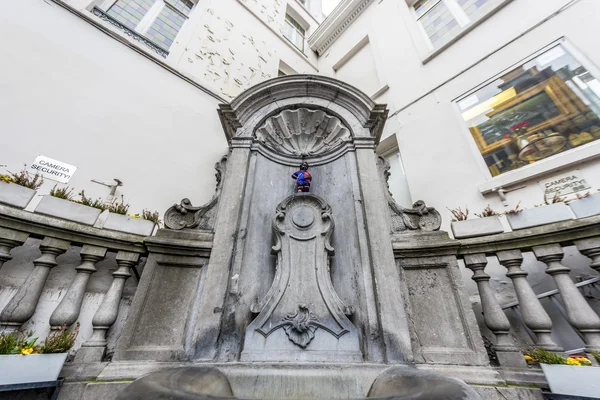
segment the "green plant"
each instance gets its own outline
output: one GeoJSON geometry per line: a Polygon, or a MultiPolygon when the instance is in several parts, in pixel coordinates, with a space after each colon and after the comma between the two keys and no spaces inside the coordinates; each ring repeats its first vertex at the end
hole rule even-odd
{"type": "Polygon", "coordinates": [[[523,352],[525,358],[528,363],[533,363],[556,364],[568,364],[567,358],[559,354],[551,352],[545,349],[537,347],[530,347],[523,352]]]}
{"type": "Polygon", "coordinates": [[[81,204],[102,210],[105,210],[109,207],[105,204],[104,204],[100,198],[94,200],[90,198],[85,196],[84,190],[82,190],[79,194],[80,198],[81,196],[81,200],[76,202],[81,204]]]}
{"type": "MultiPolygon", "coordinates": [[[[37,173],[32,177],[26,169],[26,164],[24,169],[17,173],[13,173],[9,171],[10,177],[10,182],[35,190],[39,189],[42,185],[44,181],[41,174],[37,173]]],[[[4,174],[2,180],[8,182],[5,175],[4,174]]]]}
{"type": "Polygon", "coordinates": [[[546,205],[560,203],[565,201],[565,199],[561,197],[558,193],[555,193],[551,201],[549,203],[547,199],[548,198],[544,198],[544,201],[546,205]]]}
{"type": "Polygon", "coordinates": [[[156,211],[153,212],[147,209],[143,209],[142,214],[130,214],[129,216],[133,218],[140,219],[142,219],[154,222],[156,224],[160,224],[161,222],[159,219],[159,213],[160,212],[156,211]]]}
{"type": "Polygon", "coordinates": [[[129,208],[129,204],[125,204],[124,201],[123,196],[121,196],[121,202],[115,202],[111,204],[108,208],[109,212],[115,213],[117,214],[126,215],[129,208]]]}
{"type": "Polygon", "coordinates": [[[0,355],[15,354],[23,354],[25,355],[39,352],[39,347],[35,345],[37,338],[32,338],[33,332],[31,331],[26,334],[22,334],[18,332],[4,333],[0,334],[0,355]]]}
{"type": "Polygon", "coordinates": [[[592,351],[591,353],[594,358],[599,365],[600,363],[600,352],[596,351],[592,351]]]}
{"type": "Polygon", "coordinates": [[[453,217],[454,215],[453,222],[466,220],[468,217],[469,211],[467,207],[465,205],[465,209],[464,213],[460,207],[453,209],[447,209],[452,213],[453,217]]]}
{"type": "Polygon", "coordinates": [[[61,327],[58,331],[51,333],[46,339],[44,343],[40,348],[40,353],[44,354],[53,353],[63,353],[68,352],[70,348],[74,345],[79,329],[79,322],[72,331],[68,331],[66,326],[61,327]]]}
{"type": "Polygon", "coordinates": [[[49,194],[54,197],[71,201],[73,200],[73,195],[72,193],[74,189],[67,186],[62,188],[57,188],[57,185],[53,185],[55,186],[51,189],[49,194]]]}
{"type": "Polygon", "coordinates": [[[494,210],[488,205],[481,213],[475,213],[474,215],[480,218],[490,217],[492,216],[496,216],[501,215],[494,210]]]}

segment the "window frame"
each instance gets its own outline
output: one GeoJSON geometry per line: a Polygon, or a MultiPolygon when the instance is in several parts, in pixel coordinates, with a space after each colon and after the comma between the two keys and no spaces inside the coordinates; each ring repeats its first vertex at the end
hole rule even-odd
{"type": "Polygon", "coordinates": [[[298,47],[296,43],[291,39],[286,36],[287,30],[289,28],[284,28],[283,37],[297,49],[303,53],[304,53],[306,46],[306,39],[307,41],[306,34],[308,29],[303,27],[303,26],[293,15],[286,11],[284,18],[284,24],[293,29],[302,37],[302,46],[298,47]],[[288,20],[288,16],[290,20],[295,22],[298,26],[302,27],[304,32],[302,32],[288,20]]]}
{"type": "MultiPolygon", "coordinates": [[[[467,19],[465,25],[462,25],[458,19],[457,22],[462,29],[453,37],[439,47],[434,48],[432,43],[424,28],[422,23],[418,20],[423,17],[418,17],[414,5],[418,0],[405,0],[407,8],[405,18],[407,18],[407,25],[409,29],[409,33],[416,47],[421,60],[422,64],[426,64],[475,28],[511,2],[514,0],[498,0],[495,4],[491,3],[488,9],[476,19],[470,20],[459,4],[453,0],[451,12],[456,6],[467,19]]],[[[446,0],[435,1],[435,5],[442,1],[446,0]]],[[[431,8],[436,6],[432,4],[431,8]]]]}
{"type": "Polygon", "coordinates": [[[600,69],[570,42],[565,37],[560,37],[540,49],[535,51],[528,56],[516,61],[506,68],[500,70],[492,76],[451,101],[454,111],[461,124],[461,129],[482,172],[485,176],[486,181],[478,185],[478,189],[483,195],[491,193],[503,188],[525,182],[592,159],[600,157],[600,140],[596,140],[572,149],[556,154],[533,163],[496,176],[492,175],[466,123],[462,117],[462,112],[459,106],[459,102],[474,94],[479,90],[492,83],[502,76],[527,63],[554,48],[560,46],[567,52],[596,79],[600,79],[600,69]]]}
{"type": "MultiPolygon", "coordinates": [[[[160,47],[163,50],[168,53],[173,44],[172,42],[168,48],[164,48],[162,44],[156,42],[151,38],[147,36],[147,33],[161,13],[164,8],[167,7],[185,18],[174,39],[175,40],[189,19],[192,13],[197,7],[199,0],[189,0],[193,5],[188,16],[186,15],[169,3],[168,0],[156,0],[148,10],[148,12],[144,15],[140,21],[132,31],[150,41],[156,46],[160,47]]],[[[100,7],[105,14],[112,18],[108,13],[111,7],[115,5],[120,0],[106,0],[101,3],[100,7]]]]}

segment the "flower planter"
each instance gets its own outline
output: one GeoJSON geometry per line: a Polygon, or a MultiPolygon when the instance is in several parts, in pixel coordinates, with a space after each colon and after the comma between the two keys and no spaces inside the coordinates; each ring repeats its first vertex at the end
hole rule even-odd
{"type": "Polygon", "coordinates": [[[594,193],[587,197],[579,200],[575,200],[568,203],[568,205],[571,209],[577,218],[582,218],[595,215],[600,214],[600,193],[594,193]]]}
{"type": "Polygon", "coordinates": [[[55,354],[7,355],[0,355],[0,385],[18,384],[38,382],[56,381],[58,377],[65,361],[68,353],[59,353],[55,354]]]}
{"type": "Polygon", "coordinates": [[[105,229],[129,233],[146,236],[152,235],[155,226],[154,222],[142,219],[132,218],[126,215],[111,213],[110,212],[103,227],[105,229]]]}
{"type": "Polygon", "coordinates": [[[45,195],[34,211],[36,213],[55,217],[88,225],[93,225],[102,211],[99,209],[72,202],[67,200],[45,195]]]}
{"type": "Polygon", "coordinates": [[[454,237],[458,239],[476,237],[489,235],[503,233],[504,229],[499,217],[495,216],[481,218],[468,220],[452,222],[451,226],[454,237]]]}
{"type": "Polygon", "coordinates": [[[29,203],[36,193],[36,190],[31,189],[23,186],[18,185],[14,183],[9,183],[0,181],[0,203],[15,207],[22,209],[26,207],[29,203]]]}
{"type": "Polygon", "coordinates": [[[574,215],[570,208],[564,203],[556,203],[548,205],[530,209],[523,210],[517,213],[507,214],[507,219],[512,229],[517,230],[522,229],[574,219],[574,215]]]}
{"type": "Polygon", "coordinates": [[[597,398],[600,391],[600,367],[541,364],[540,363],[552,393],[593,398],[597,398]]]}

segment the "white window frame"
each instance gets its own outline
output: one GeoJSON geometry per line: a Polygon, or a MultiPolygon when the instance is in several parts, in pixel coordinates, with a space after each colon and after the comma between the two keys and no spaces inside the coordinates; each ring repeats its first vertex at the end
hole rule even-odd
{"type": "MultiPolygon", "coordinates": [[[[174,8],[169,6],[165,0],[156,0],[154,4],[150,8],[134,29],[135,32],[145,36],[147,32],[165,7],[169,7],[180,13],[186,18],[179,30],[177,34],[179,34],[189,19],[191,14],[198,4],[198,0],[189,0],[194,4],[190,11],[190,15],[186,16],[174,8]]],[[[106,0],[101,3],[100,7],[106,13],[119,0],[106,0]]],[[[170,49],[163,49],[168,51],[170,49]]]]}
{"type": "Polygon", "coordinates": [[[289,42],[298,50],[304,53],[306,48],[307,33],[309,25],[305,21],[300,18],[299,19],[294,11],[290,12],[289,8],[284,15],[284,28],[283,37],[289,42]],[[291,39],[286,36],[287,29],[292,29],[296,31],[302,38],[302,44],[301,48],[291,39]],[[297,27],[293,25],[289,20],[288,22],[288,16],[304,29],[304,33],[300,32],[297,27]]]}
{"type": "Polygon", "coordinates": [[[494,14],[513,0],[497,0],[485,6],[483,6],[488,8],[478,18],[470,20],[460,5],[454,0],[439,0],[434,2],[428,9],[429,10],[439,3],[443,1],[447,6],[461,28],[459,32],[445,43],[435,49],[420,20],[422,16],[418,18],[414,6],[417,0],[405,0],[408,7],[409,17],[413,20],[409,25],[409,32],[414,41],[423,64],[425,64],[449,47],[458,40],[494,14]]]}
{"type": "Polygon", "coordinates": [[[566,39],[561,37],[497,73],[482,83],[452,101],[453,107],[462,127],[463,133],[467,138],[473,154],[480,168],[486,176],[486,181],[478,186],[478,190],[484,195],[494,192],[501,188],[505,188],[516,185],[583,162],[600,157],[600,139],[549,157],[494,177],[489,170],[462,116],[462,112],[458,104],[460,102],[496,80],[500,77],[555,47],[561,46],[594,77],[600,80],[600,69],[594,64],[581,52],[566,39]]]}

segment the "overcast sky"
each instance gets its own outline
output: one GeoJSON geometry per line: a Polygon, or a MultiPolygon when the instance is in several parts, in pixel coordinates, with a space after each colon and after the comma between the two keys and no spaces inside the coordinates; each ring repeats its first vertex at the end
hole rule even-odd
{"type": "Polygon", "coordinates": [[[337,5],[340,1],[341,0],[322,0],[322,4],[323,12],[325,15],[328,15],[337,5]]]}

